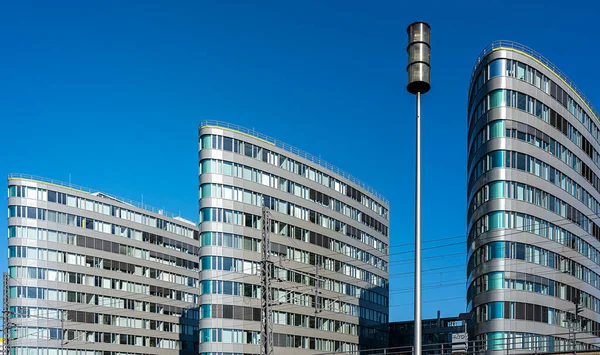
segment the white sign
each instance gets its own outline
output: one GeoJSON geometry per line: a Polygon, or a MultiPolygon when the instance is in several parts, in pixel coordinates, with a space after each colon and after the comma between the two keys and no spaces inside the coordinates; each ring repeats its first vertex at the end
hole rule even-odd
{"type": "Polygon", "coordinates": [[[467,350],[468,337],[468,333],[464,332],[462,333],[452,333],[452,351],[453,353],[460,352],[466,352],[467,350]]]}

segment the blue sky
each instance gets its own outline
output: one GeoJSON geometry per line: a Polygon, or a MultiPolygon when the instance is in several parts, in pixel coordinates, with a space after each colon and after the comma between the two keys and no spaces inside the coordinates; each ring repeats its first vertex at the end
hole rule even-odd
{"type": "MultiPolygon", "coordinates": [[[[100,190],[155,205],[197,221],[197,124],[204,119],[222,120],[256,129],[321,157],[372,185],[391,200],[392,267],[390,320],[412,319],[412,264],[414,176],[414,97],[406,92],[406,26],[416,20],[428,21],[432,27],[432,90],[423,98],[423,195],[424,281],[424,317],[435,317],[438,308],[447,317],[465,310],[465,247],[466,123],[467,91],[473,63],[486,44],[497,39],[516,40],[537,50],[567,73],[596,105],[600,105],[599,73],[588,66],[600,53],[596,45],[598,5],[593,2],[528,1],[524,2],[372,1],[268,1],[246,2],[211,1],[4,2],[0,12],[0,117],[2,124],[0,175],[19,172],[68,181],[100,190]]],[[[0,219],[0,250],[6,250],[6,219],[0,219]]],[[[0,269],[6,269],[6,258],[0,258],[0,269]]]]}

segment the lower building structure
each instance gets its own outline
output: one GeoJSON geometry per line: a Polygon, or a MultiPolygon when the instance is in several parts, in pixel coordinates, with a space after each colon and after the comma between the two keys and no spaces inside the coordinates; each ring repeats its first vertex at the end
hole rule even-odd
{"type": "MultiPolygon", "coordinates": [[[[422,354],[427,355],[441,354],[464,353],[469,351],[468,337],[467,332],[470,315],[466,313],[453,317],[442,317],[439,310],[437,318],[427,319],[422,319],[422,354]]],[[[406,320],[408,321],[389,322],[389,354],[412,354],[414,343],[414,320],[406,320]]]]}

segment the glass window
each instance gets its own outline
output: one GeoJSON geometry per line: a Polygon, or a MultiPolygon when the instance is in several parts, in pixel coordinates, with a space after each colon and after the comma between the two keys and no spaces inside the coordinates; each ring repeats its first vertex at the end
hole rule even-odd
{"type": "Polygon", "coordinates": [[[16,206],[12,205],[14,206],[9,206],[8,211],[9,209],[9,217],[16,217],[17,215],[17,207],[19,206],[16,206]]]}
{"type": "Polygon", "coordinates": [[[494,302],[488,304],[489,308],[489,319],[496,319],[503,318],[504,312],[503,308],[504,302],[494,302]]]}
{"type": "Polygon", "coordinates": [[[206,208],[200,211],[202,212],[200,213],[201,217],[201,222],[211,221],[211,210],[210,208],[206,208]]]}
{"type": "Polygon", "coordinates": [[[542,77],[541,73],[536,71],[535,78],[535,86],[540,89],[542,88],[542,77]]]}
{"type": "MultiPolygon", "coordinates": [[[[211,171],[211,161],[209,160],[204,160],[201,162],[202,166],[202,173],[210,173],[211,171]]],[[[50,199],[50,194],[49,197],[50,199]]]]}
{"type": "Polygon", "coordinates": [[[502,167],[504,163],[504,151],[498,150],[499,151],[494,151],[489,155],[490,159],[490,168],[493,168],[502,167]]]}
{"type": "Polygon", "coordinates": [[[489,229],[505,228],[504,227],[504,212],[502,211],[496,211],[489,214],[489,229]]]}
{"type": "Polygon", "coordinates": [[[252,170],[249,168],[245,166],[244,165],[243,172],[243,178],[246,180],[251,180],[252,174],[252,170]]]}
{"type": "Polygon", "coordinates": [[[233,151],[233,139],[229,137],[223,137],[223,149],[227,151],[233,151]]]}
{"type": "Polygon", "coordinates": [[[226,199],[233,199],[233,190],[231,186],[229,186],[225,185],[224,187],[223,185],[223,198],[226,199]]]}
{"type": "Polygon", "coordinates": [[[517,108],[521,110],[527,110],[527,97],[526,95],[521,93],[516,93],[518,94],[517,101],[517,108]]]}
{"type": "Polygon", "coordinates": [[[231,176],[232,174],[232,163],[230,162],[223,161],[223,174],[226,175],[231,176]]]}
{"type": "Polygon", "coordinates": [[[209,304],[205,304],[201,306],[201,318],[211,318],[211,305],[209,304]]]}
{"type": "Polygon", "coordinates": [[[211,184],[203,184],[202,187],[202,192],[201,196],[202,198],[207,197],[211,197],[211,184]]]}
{"type": "Polygon", "coordinates": [[[490,140],[491,138],[502,137],[504,134],[504,121],[500,120],[498,120],[490,123],[490,140]]]}
{"type": "Polygon", "coordinates": [[[490,108],[493,108],[506,105],[505,98],[505,90],[494,90],[490,95],[490,108]]]}
{"type": "Polygon", "coordinates": [[[535,103],[535,114],[538,118],[542,118],[542,108],[543,106],[541,102],[536,100],[535,103]]]}
{"type": "Polygon", "coordinates": [[[504,197],[504,181],[495,181],[489,184],[489,193],[490,199],[496,198],[500,198],[504,197]]]}
{"type": "Polygon", "coordinates": [[[488,348],[491,349],[502,349],[504,340],[503,337],[503,333],[501,332],[494,332],[492,333],[488,333],[488,348]]]}
{"type": "Polygon", "coordinates": [[[490,68],[489,73],[490,79],[494,77],[503,75],[504,72],[506,67],[506,60],[502,59],[498,60],[496,60],[490,63],[490,68]]]}
{"type": "Polygon", "coordinates": [[[521,80],[525,80],[525,76],[526,68],[525,64],[521,63],[517,63],[517,78],[521,80]]]}
{"type": "Polygon", "coordinates": [[[244,146],[244,155],[248,156],[249,157],[253,157],[253,145],[251,144],[246,143],[244,146]]]}
{"type": "Polygon", "coordinates": [[[505,243],[500,241],[501,242],[493,242],[489,244],[488,245],[488,255],[489,259],[491,259],[504,258],[505,254],[505,243]]]}
{"type": "Polygon", "coordinates": [[[502,272],[493,272],[488,274],[488,289],[499,289],[503,288],[504,278],[504,273],[502,272]]]}
{"type": "Polygon", "coordinates": [[[202,137],[202,149],[207,149],[212,147],[211,144],[211,135],[205,135],[203,136],[202,137]]]}

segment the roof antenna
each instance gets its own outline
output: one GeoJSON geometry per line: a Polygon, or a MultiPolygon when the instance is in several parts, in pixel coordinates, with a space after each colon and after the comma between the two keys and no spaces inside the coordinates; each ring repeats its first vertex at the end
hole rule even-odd
{"type": "Polygon", "coordinates": [[[69,187],[71,187],[71,173],[69,173],[69,187]]]}

